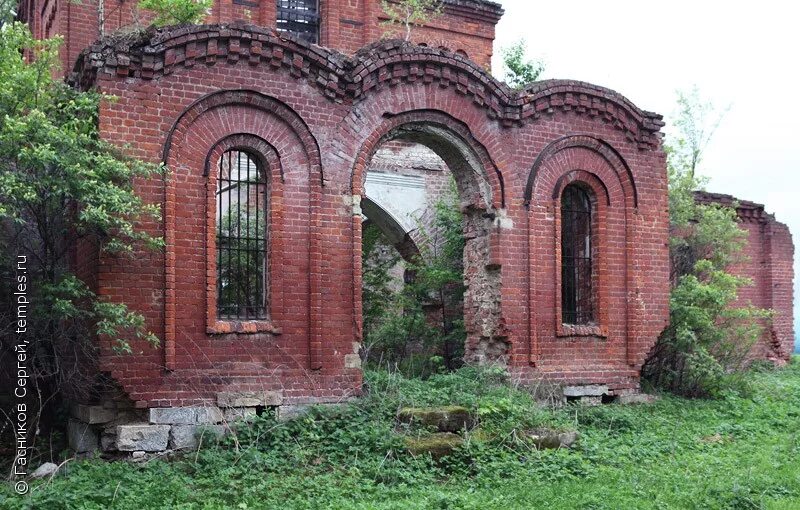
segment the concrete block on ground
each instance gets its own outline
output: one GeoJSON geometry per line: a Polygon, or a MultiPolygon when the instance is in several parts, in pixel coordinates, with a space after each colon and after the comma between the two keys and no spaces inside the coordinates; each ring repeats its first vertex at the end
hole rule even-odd
{"type": "Polygon", "coordinates": [[[601,396],[610,392],[607,385],[579,385],[577,386],[567,386],[563,387],[563,395],[566,397],[580,397],[601,396]]]}
{"type": "Polygon", "coordinates": [[[71,407],[71,415],[78,420],[87,424],[100,424],[107,423],[114,420],[117,416],[117,412],[116,409],[112,409],[99,405],[73,404],[71,407]]]}

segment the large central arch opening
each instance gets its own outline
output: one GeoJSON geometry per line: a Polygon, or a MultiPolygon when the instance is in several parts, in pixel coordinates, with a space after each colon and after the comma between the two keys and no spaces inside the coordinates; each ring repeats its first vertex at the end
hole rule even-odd
{"type": "Polygon", "coordinates": [[[463,135],[440,123],[419,121],[400,124],[388,130],[370,152],[362,179],[362,265],[363,355],[367,364],[388,364],[410,375],[426,375],[436,370],[457,368],[466,362],[483,363],[506,362],[509,347],[501,326],[500,295],[500,266],[491,262],[489,238],[497,213],[493,204],[492,187],[486,173],[486,163],[463,135]]]}

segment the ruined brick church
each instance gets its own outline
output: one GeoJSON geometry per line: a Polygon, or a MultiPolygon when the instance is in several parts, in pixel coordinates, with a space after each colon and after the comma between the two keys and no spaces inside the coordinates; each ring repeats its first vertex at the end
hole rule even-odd
{"type": "MultiPolygon", "coordinates": [[[[667,175],[661,141],[662,116],[643,110],[613,90],[578,81],[544,80],[514,92],[487,73],[501,5],[483,0],[445,0],[442,15],[412,33],[413,44],[383,39],[386,18],[377,0],[217,0],[204,25],[167,28],[133,36],[114,33],[135,23],[138,15],[131,0],[22,0],[20,14],[38,37],[65,36],[62,63],[73,85],[118,97],[101,107],[100,133],[141,159],[167,164],[169,175],[137,184],[143,199],[163,206],[163,221],[144,226],[167,241],[164,252],[141,252],[134,260],[110,258],[86,243],[75,252],[75,269],[102,296],[124,303],[145,315],[161,346],[134,345],[135,355],[119,356],[100,338],[100,367],[123,393],[126,401],[77,403],[69,432],[77,449],[161,450],[191,444],[189,434],[197,424],[217,424],[275,405],[285,414],[311,403],[338,402],[360,394],[362,379],[359,352],[362,335],[362,219],[378,222],[401,245],[410,229],[375,198],[399,180],[375,169],[373,158],[387,144],[424,146],[444,163],[455,179],[464,220],[466,358],[468,362],[504,365],[518,382],[551,381],[563,386],[574,396],[612,397],[639,392],[640,367],[668,321],[669,278],[667,175]],[[122,415],[136,423],[117,426],[122,415]]],[[[759,357],[788,360],[792,342],[792,243],[788,230],[756,204],[742,203],[738,210],[748,229],[750,263],[742,270],[756,282],[745,297],[755,305],[776,309],[777,317],[757,348],[759,357]]],[[[705,200],[724,201],[727,197],[705,195],[705,200]]],[[[425,179],[408,188],[425,189],[425,179]]]]}

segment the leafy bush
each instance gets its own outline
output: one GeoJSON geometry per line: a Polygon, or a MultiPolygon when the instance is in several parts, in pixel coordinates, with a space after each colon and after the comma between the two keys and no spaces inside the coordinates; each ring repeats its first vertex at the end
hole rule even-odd
{"type": "Polygon", "coordinates": [[[526,41],[523,39],[518,41],[509,47],[502,49],[502,53],[504,72],[504,81],[511,87],[515,89],[521,89],[536,81],[544,70],[544,63],[537,61],[525,59],[526,41]]]}
{"type": "MultiPolygon", "coordinates": [[[[16,324],[16,310],[10,301],[21,283],[28,299],[26,334],[31,341],[26,353],[29,372],[29,392],[38,395],[42,402],[55,402],[57,394],[87,399],[95,388],[98,373],[93,364],[97,354],[92,335],[102,335],[118,352],[131,352],[133,347],[159,343],[157,338],[146,328],[144,318],[120,303],[98,297],[69,267],[69,259],[79,247],[100,250],[106,257],[131,255],[139,248],[161,249],[164,242],[141,226],[161,218],[159,205],[145,203],[134,190],[133,180],[160,176],[161,168],[131,158],[100,136],[97,117],[100,101],[114,99],[94,92],[82,92],[57,79],[61,39],[35,40],[27,27],[19,23],[3,25],[0,43],[0,221],[0,319],[4,325],[16,324]],[[17,274],[17,262],[24,262],[26,272],[17,274]]],[[[13,353],[17,339],[12,328],[0,330],[1,353],[13,353]]],[[[38,420],[29,424],[31,431],[40,427],[38,409],[29,414],[38,420]]],[[[4,357],[0,370],[10,370],[14,365],[4,357]]],[[[14,374],[0,374],[0,380],[11,380],[14,374]]]]}
{"type": "Polygon", "coordinates": [[[705,180],[696,176],[696,170],[701,161],[702,150],[707,144],[716,126],[703,128],[702,123],[711,110],[710,106],[700,103],[696,93],[679,96],[681,112],[675,123],[681,134],[667,143],[671,237],[670,242],[673,286],[670,297],[670,324],[661,336],[643,369],[643,375],[658,386],[686,396],[719,396],[726,388],[737,388],[746,392],[736,374],[743,369],[748,352],[758,338],[771,315],[770,311],[736,303],[739,289],[752,283],[749,279],[737,276],[729,270],[732,265],[743,260],[742,250],[746,241],[746,232],[739,228],[736,211],[731,208],[713,204],[698,204],[693,191],[702,188],[705,180]]]}

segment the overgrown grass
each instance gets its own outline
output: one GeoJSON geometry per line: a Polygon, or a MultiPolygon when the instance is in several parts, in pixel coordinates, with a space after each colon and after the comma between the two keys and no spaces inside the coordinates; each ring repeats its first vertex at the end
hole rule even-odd
{"type": "Polygon", "coordinates": [[[68,463],[53,480],[35,484],[29,497],[19,499],[6,483],[0,491],[0,508],[85,509],[225,509],[532,509],[634,509],[694,508],[727,509],[800,509],[800,363],[797,358],[789,368],[779,371],[759,371],[748,374],[749,392],[729,392],[715,401],[689,400],[666,396],[652,406],[570,407],[552,412],[535,407],[529,394],[501,384],[499,375],[467,369],[423,381],[406,379],[383,372],[368,372],[369,395],[346,407],[317,410],[293,422],[280,424],[267,417],[238,433],[239,449],[231,442],[169,461],[155,460],[140,465],[123,462],[77,461],[68,463]],[[480,412],[484,434],[471,438],[457,454],[440,463],[406,454],[392,418],[400,405],[460,404],[480,412]],[[536,451],[517,438],[520,429],[541,426],[577,428],[583,436],[575,449],[536,451]]]}

